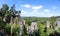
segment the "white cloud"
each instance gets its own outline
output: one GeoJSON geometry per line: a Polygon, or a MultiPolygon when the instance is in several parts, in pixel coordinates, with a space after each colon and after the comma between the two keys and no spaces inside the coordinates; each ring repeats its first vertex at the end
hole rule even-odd
{"type": "Polygon", "coordinates": [[[28,13],[27,12],[23,10],[22,11],[21,10],[22,14],[28,13]]]}
{"type": "Polygon", "coordinates": [[[37,10],[41,9],[43,6],[41,5],[39,6],[33,6],[32,9],[37,10]]]}
{"type": "Polygon", "coordinates": [[[44,11],[42,12],[38,11],[44,7],[42,5],[36,6],[34,6],[27,4],[21,6],[29,9],[32,11],[30,11],[23,9],[21,15],[22,16],[26,17],[24,16],[29,17],[33,16],[32,17],[34,16],[37,17],[49,17],[53,15],[51,14],[49,9],[42,10],[44,11]],[[49,12],[50,13],[45,13],[45,12],[49,12]]]}
{"type": "Polygon", "coordinates": [[[45,8],[44,12],[50,12],[50,10],[46,9],[45,8]]]}
{"type": "Polygon", "coordinates": [[[29,8],[34,10],[38,10],[42,8],[43,6],[42,5],[36,6],[31,5],[27,4],[23,4],[25,5],[21,5],[22,7],[29,8]]]}
{"type": "Polygon", "coordinates": [[[31,11],[33,12],[27,12],[29,11],[22,10],[21,15],[21,16],[26,17],[34,17],[32,16],[39,17],[50,17],[54,15],[51,13],[39,12],[35,11],[37,12],[31,11]]]}
{"type": "Polygon", "coordinates": [[[27,8],[31,8],[31,5],[27,4],[25,4],[20,6],[27,8]]]}
{"type": "Polygon", "coordinates": [[[27,4],[21,5],[21,6],[29,9],[33,12],[29,12],[29,13],[26,11],[29,16],[35,16],[33,15],[39,14],[38,11],[42,8],[44,7],[41,5],[35,6],[27,4]],[[29,14],[30,14],[31,15],[29,15],[29,14]]]}
{"type": "Polygon", "coordinates": [[[38,13],[39,15],[39,12],[33,12],[35,11],[30,12],[22,10],[21,15],[22,16],[28,16],[26,17],[33,16],[37,16],[38,15],[39,17],[38,13]]]}

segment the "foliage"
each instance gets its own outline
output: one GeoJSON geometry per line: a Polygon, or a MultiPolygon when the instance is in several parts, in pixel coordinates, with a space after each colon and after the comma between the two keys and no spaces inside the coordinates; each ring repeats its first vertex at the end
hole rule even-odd
{"type": "Polygon", "coordinates": [[[6,24],[4,29],[6,34],[9,34],[10,36],[11,30],[10,32],[11,26],[10,24],[6,24]]]}
{"type": "Polygon", "coordinates": [[[52,17],[48,20],[50,20],[50,24],[53,30],[54,28],[55,30],[55,24],[56,26],[55,21],[56,21],[55,17],[52,17]]]}
{"type": "Polygon", "coordinates": [[[22,36],[26,36],[27,34],[27,30],[25,25],[23,25],[23,31],[22,36]]]}
{"type": "Polygon", "coordinates": [[[16,32],[20,30],[18,29],[21,28],[17,25],[16,24],[16,23],[12,25],[10,25],[11,17],[15,18],[17,16],[15,15],[16,13],[17,12],[21,13],[21,11],[17,11],[15,9],[15,5],[11,6],[11,10],[7,4],[3,4],[0,10],[0,29],[4,29],[4,32],[10,36],[11,34],[11,29],[12,27],[10,26],[13,26],[13,30],[12,28],[14,35],[18,35],[17,34],[16,32]]]}
{"type": "Polygon", "coordinates": [[[14,24],[10,27],[12,28],[12,32],[13,36],[18,36],[20,32],[20,28],[19,25],[15,24],[14,24]]]}
{"type": "Polygon", "coordinates": [[[38,26],[40,36],[45,36],[44,29],[44,25],[40,24],[36,25],[38,26]]]}

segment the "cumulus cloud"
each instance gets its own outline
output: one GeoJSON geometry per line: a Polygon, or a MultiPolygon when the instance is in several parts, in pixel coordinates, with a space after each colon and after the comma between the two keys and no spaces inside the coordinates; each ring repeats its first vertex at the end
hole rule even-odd
{"type": "Polygon", "coordinates": [[[36,6],[31,5],[27,4],[24,5],[21,6],[29,9],[32,11],[28,11],[26,8],[26,10],[24,9],[22,10],[21,15],[22,16],[26,17],[24,16],[29,17],[34,17],[32,16],[39,17],[49,17],[53,15],[51,14],[49,9],[44,9],[43,12],[38,11],[44,7],[42,5],[36,6]],[[49,12],[50,13],[45,13],[45,12],[49,12]]]}
{"type": "Polygon", "coordinates": [[[45,8],[44,12],[50,12],[50,10],[46,9],[45,8]]]}
{"type": "Polygon", "coordinates": [[[43,6],[41,5],[39,6],[33,6],[32,9],[37,10],[41,9],[43,6]]]}
{"type": "Polygon", "coordinates": [[[32,16],[39,17],[50,17],[54,15],[51,13],[39,12],[35,11],[37,12],[31,11],[33,12],[27,12],[29,11],[22,10],[21,15],[21,16],[26,17],[34,17],[32,16]]]}
{"type": "Polygon", "coordinates": [[[27,16],[27,17],[32,16],[36,16],[40,13],[38,12],[33,12],[35,11],[30,12],[23,10],[22,9],[21,16],[27,16]]]}
{"type": "Polygon", "coordinates": [[[22,7],[29,8],[34,10],[38,10],[42,8],[44,6],[40,5],[38,6],[34,6],[27,4],[23,4],[25,5],[21,5],[22,7]]]}
{"type": "Polygon", "coordinates": [[[31,5],[27,4],[25,4],[20,6],[27,8],[31,8],[31,5]]]}

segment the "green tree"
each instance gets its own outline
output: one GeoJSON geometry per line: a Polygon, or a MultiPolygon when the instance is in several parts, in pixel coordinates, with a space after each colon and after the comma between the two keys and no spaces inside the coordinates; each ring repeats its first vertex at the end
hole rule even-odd
{"type": "Polygon", "coordinates": [[[7,16],[9,8],[7,4],[3,4],[1,9],[0,10],[0,18],[1,20],[0,21],[1,29],[4,28],[5,22],[4,24],[3,19],[7,16]]]}
{"type": "Polygon", "coordinates": [[[7,4],[3,4],[1,9],[2,15],[2,17],[6,16],[8,13],[9,8],[7,4]]]}
{"type": "MultiPolygon", "coordinates": [[[[14,23],[13,25],[10,25],[10,23],[11,19],[10,21],[11,17],[13,17],[13,20],[16,16],[15,13],[16,15],[15,11],[16,13],[15,6],[16,5],[11,6],[11,9],[9,11],[9,6],[7,4],[3,4],[1,9],[0,10],[0,29],[5,29],[4,30],[5,32],[6,33],[10,36],[11,30],[10,30],[12,27],[10,26],[13,26],[13,27],[12,31],[13,29],[14,36],[18,36],[17,35],[16,31],[17,32],[19,33],[20,30],[18,29],[20,28],[18,24],[17,26],[16,22],[14,26],[14,23]],[[3,21],[3,19],[4,19],[4,20],[3,21]],[[8,22],[9,22],[9,23],[8,24],[8,22]],[[3,27],[4,28],[2,28],[2,27],[3,27]]],[[[22,12],[20,11],[16,11],[20,13],[22,12]]]]}
{"type": "Polygon", "coordinates": [[[19,25],[18,25],[14,23],[12,26],[12,36],[16,36],[20,35],[19,32],[20,34],[20,29],[19,25]]]}
{"type": "Polygon", "coordinates": [[[7,36],[10,36],[10,31],[11,33],[10,28],[11,30],[11,25],[10,24],[6,24],[4,28],[5,33],[9,35],[7,36]]]}
{"type": "Polygon", "coordinates": [[[22,36],[27,36],[27,30],[25,26],[25,25],[23,25],[23,29],[22,36]]]}
{"type": "Polygon", "coordinates": [[[44,25],[41,24],[37,24],[39,32],[39,36],[45,36],[44,29],[44,25]]]}
{"type": "Polygon", "coordinates": [[[54,29],[55,25],[56,25],[55,22],[56,21],[55,17],[51,17],[50,20],[50,24],[52,29],[54,29]]]}

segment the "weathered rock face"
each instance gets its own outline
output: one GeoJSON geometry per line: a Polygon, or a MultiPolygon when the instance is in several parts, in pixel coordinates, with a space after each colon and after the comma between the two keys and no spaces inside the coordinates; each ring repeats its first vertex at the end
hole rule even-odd
{"type": "Polygon", "coordinates": [[[37,31],[37,23],[36,22],[32,22],[31,24],[32,25],[28,27],[28,32],[31,33],[33,33],[36,29],[37,31]]]}
{"type": "MultiPolygon", "coordinates": [[[[53,22],[53,26],[52,26],[50,21],[47,21],[46,24],[47,29],[48,28],[52,28],[56,29],[58,24],[56,24],[60,22],[58,21],[53,22]]],[[[60,26],[60,25],[59,24],[59,26],[60,26]]]]}
{"type": "MultiPolygon", "coordinates": [[[[4,15],[3,19],[2,17],[3,21],[3,22],[7,23],[11,23],[11,21],[15,21],[13,19],[17,17],[20,18],[20,14],[17,10],[17,14],[16,12],[15,14],[16,10],[15,12],[13,12],[9,14],[4,15]]],[[[21,11],[20,10],[20,12],[21,12],[21,11]]]]}
{"type": "Polygon", "coordinates": [[[18,22],[18,24],[20,27],[20,35],[24,34],[23,33],[23,29],[25,25],[25,20],[22,20],[18,22]]]}
{"type": "Polygon", "coordinates": [[[60,27],[60,21],[57,20],[56,23],[57,23],[57,27],[60,27]]]}
{"type": "Polygon", "coordinates": [[[14,16],[10,16],[6,17],[3,18],[3,22],[8,23],[12,22],[10,21],[12,20],[16,17],[15,14],[14,16]]]}
{"type": "Polygon", "coordinates": [[[56,25],[55,28],[57,31],[59,27],[60,29],[60,18],[57,18],[55,22],[56,25]]]}
{"type": "Polygon", "coordinates": [[[46,24],[47,28],[51,27],[50,26],[50,21],[47,21],[46,24]]]}
{"type": "Polygon", "coordinates": [[[55,28],[57,31],[59,27],[60,29],[60,21],[58,20],[56,20],[56,24],[55,28]]]}

